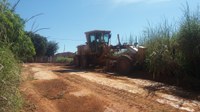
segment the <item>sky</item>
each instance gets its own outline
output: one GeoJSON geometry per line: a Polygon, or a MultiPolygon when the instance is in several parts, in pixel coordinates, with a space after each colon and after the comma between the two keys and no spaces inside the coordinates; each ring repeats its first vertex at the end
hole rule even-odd
{"type": "MultiPolygon", "coordinates": [[[[92,30],[110,30],[112,33],[112,38],[111,43],[116,45],[117,41],[117,34],[119,34],[122,41],[126,41],[129,36],[131,35],[135,37],[141,35],[143,31],[150,23],[153,27],[167,19],[169,23],[175,24],[179,24],[179,23],[183,16],[183,11],[187,1],[192,11],[195,10],[200,3],[200,0],[137,0],[21,0],[16,9],[16,13],[20,15],[23,19],[27,19],[35,15],[42,14],[32,19],[26,23],[25,30],[30,31],[35,31],[41,28],[49,28],[36,32],[39,34],[46,37],[50,41],[54,41],[58,43],[59,47],[58,52],[74,52],[77,50],[77,46],[81,44],[85,44],[85,40],[86,41],[84,32],[92,30]]],[[[16,3],[19,0],[7,0],[12,4],[16,3]]]]}

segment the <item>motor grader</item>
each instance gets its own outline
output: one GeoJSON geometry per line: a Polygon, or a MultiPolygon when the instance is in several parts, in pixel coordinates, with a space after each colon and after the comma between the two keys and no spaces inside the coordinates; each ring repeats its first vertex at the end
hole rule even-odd
{"type": "Polygon", "coordinates": [[[87,68],[93,66],[104,66],[105,70],[110,71],[116,71],[122,74],[127,74],[129,73],[135,68],[143,65],[145,56],[145,48],[140,46],[123,44],[123,46],[120,42],[119,35],[118,36],[118,44],[114,46],[110,44],[111,35],[111,31],[99,30],[92,30],[94,31],[85,32],[86,38],[86,44],[77,46],[77,50],[76,54],[74,58],[74,64],[79,67],[83,68],[87,68]]]}

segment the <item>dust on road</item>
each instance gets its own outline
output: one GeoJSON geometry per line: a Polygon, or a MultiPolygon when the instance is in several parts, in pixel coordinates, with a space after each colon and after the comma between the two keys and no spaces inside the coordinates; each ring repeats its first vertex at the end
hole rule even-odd
{"type": "Polygon", "coordinates": [[[23,69],[22,78],[23,82],[20,87],[22,93],[26,102],[22,111],[27,112],[183,112],[188,111],[192,112],[196,111],[200,111],[200,102],[195,100],[190,100],[173,95],[166,91],[174,88],[166,86],[162,84],[146,80],[138,79],[133,79],[125,77],[118,77],[107,74],[101,73],[89,72],[76,70],[69,67],[59,65],[45,64],[25,64],[23,69]],[[159,90],[152,90],[147,88],[155,85],[162,85],[159,90]]]}

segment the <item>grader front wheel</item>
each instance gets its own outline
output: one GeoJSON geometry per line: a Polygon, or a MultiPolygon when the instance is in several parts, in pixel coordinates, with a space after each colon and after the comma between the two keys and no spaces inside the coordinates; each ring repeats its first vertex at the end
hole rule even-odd
{"type": "Polygon", "coordinates": [[[118,73],[123,74],[129,74],[131,71],[131,66],[132,68],[131,61],[129,58],[125,57],[120,57],[117,62],[117,69],[118,73]]]}

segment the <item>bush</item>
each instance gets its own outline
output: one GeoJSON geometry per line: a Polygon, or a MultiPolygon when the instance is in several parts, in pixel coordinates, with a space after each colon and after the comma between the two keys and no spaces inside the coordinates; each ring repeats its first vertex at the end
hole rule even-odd
{"type": "Polygon", "coordinates": [[[0,111],[3,112],[15,112],[19,111],[20,107],[22,106],[22,102],[20,94],[18,88],[20,81],[20,69],[19,65],[12,52],[6,48],[0,48],[0,111]]]}
{"type": "Polygon", "coordinates": [[[56,60],[57,63],[71,63],[73,60],[73,58],[63,57],[57,57],[56,60]]]}

